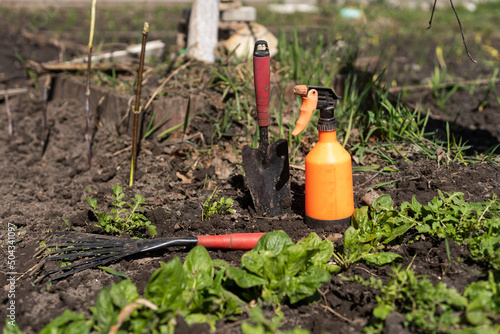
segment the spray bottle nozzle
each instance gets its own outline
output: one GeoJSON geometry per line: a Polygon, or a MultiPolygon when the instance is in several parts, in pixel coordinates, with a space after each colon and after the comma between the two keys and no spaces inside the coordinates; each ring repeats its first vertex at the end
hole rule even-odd
{"type": "Polygon", "coordinates": [[[314,110],[319,109],[320,111],[320,117],[318,123],[318,131],[333,131],[337,129],[337,123],[334,116],[334,110],[336,103],[340,98],[335,94],[331,88],[314,86],[300,85],[294,86],[294,94],[302,96],[302,104],[300,108],[300,115],[295,128],[292,133],[293,136],[296,136],[305,129],[311,117],[314,110]]]}

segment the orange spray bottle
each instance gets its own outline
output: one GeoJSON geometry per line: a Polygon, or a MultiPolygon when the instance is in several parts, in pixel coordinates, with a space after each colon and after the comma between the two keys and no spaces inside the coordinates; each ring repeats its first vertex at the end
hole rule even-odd
{"type": "Polygon", "coordinates": [[[297,136],[307,125],[315,109],[320,109],[320,117],[318,122],[319,140],[306,157],[305,164],[305,222],[311,228],[324,227],[337,223],[349,222],[354,210],[353,187],[351,156],[338,141],[336,133],[337,125],[334,115],[334,109],[339,98],[330,88],[300,85],[294,87],[294,93],[303,97],[300,109],[300,115],[292,135],[297,136]]]}

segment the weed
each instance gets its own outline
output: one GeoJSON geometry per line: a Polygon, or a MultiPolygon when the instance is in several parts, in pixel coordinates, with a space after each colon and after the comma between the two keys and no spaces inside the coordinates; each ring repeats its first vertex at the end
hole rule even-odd
{"type": "Polygon", "coordinates": [[[263,333],[270,334],[307,334],[310,332],[304,329],[296,328],[290,330],[282,331],[279,329],[283,320],[284,316],[280,314],[270,319],[266,318],[264,311],[258,306],[254,306],[256,307],[249,308],[250,320],[243,322],[241,326],[241,330],[243,334],[263,333]]]}
{"type": "Polygon", "coordinates": [[[101,269],[110,274],[113,275],[127,279],[128,279],[128,276],[125,274],[111,268],[102,266],[97,267],[100,269],[101,269]]]}
{"type": "Polygon", "coordinates": [[[68,227],[69,228],[71,229],[72,227],[70,223],[66,218],[62,217],[62,219],[64,222],[68,227]]]}
{"type": "Polygon", "coordinates": [[[499,71],[497,67],[496,69],[495,67],[494,72],[490,80],[488,87],[489,87],[489,91],[487,92],[493,92],[495,98],[497,103],[500,105],[500,97],[496,89],[496,85],[495,84],[497,81],[497,76],[499,71]]]}
{"type": "Polygon", "coordinates": [[[444,194],[439,191],[437,196],[427,206],[414,206],[414,218],[420,220],[416,227],[418,232],[433,235],[442,238],[449,238],[459,244],[464,245],[469,249],[471,258],[475,260],[491,266],[495,269],[500,269],[500,203],[494,194],[489,201],[482,203],[469,203],[464,200],[462,193],[444,194]]]}
{"type": "MultiPolygon", "coordinates": [[[[500,269],[500,203],[494,195],[489,201],[482,203],[469,203],[464,201],[462,193],[444,194],[438,190],[438,195],[428,205],[422,205],[413,198],[411,202],[403,202],[399,208],[394,208],[389,195],[382,195],[369,207],[363,207],[354,211],[352,226],[344,233],[344,241],[343,252],[335,252],[334,257],[337,263],[345,268],[359,261],[380,265],[393,262],[401,257],[395,253],[383,252],[384,246],[391,243],[404,234],[411,228],[415,227],[419,234],[426,234],[445,239],[445,244],[450,239],[461,245],[465,246],[469,249],[471,258],[490,266],[494,269],[500,269]]],[[[449,246],[447,250],[449,256],[449,246]]]]}
{"type": "Polygon", "coordinates": [[[153,236],[157,234],[155,226],[142,214],[136,211],[143,210],[145,209],[140,206],[147,202],[141,194],[136,194],[134,199],[132,199],[133,203],[128,203],[122,200],[125,195],[121,186],[117,185],[113,185],[113,193],[112,198],[115,200],[111,203],[114,207],[109,214],[97,209],[98,204],[96,199],[92,199],[89,195],[87,198],[87,202],[90,206],[97,217],[99,224],[95,226],[103,229],[108,233],[116,233],[120,234],[128,232],[134,234],[136,230],[143,227],[147,227],[151,235],[153,236]]]}
{"type": "MultiPolygon", "coordinates": [[[[184,123],[180,123],[176,125],[175,125],[164,131],[158,135],[158,138],[162,138],[168,135],[172,132],[180,128],[183,124],[184,123]]],[[[167,140],[165,141],[168,141],[168,137],[167,140]]]]}
{"type": "Polygon", "coordinates": [[[462,193],[445,194],[438,190],[438,195],[427,205],[420,204],[414,197],[411,202],[403,202],[399,208],[394,208],[389,195],[382,195],[369,207],[363,207],[354,211],[352,226],[344,233],[344,245],[343,253],[335,252],[334,256],[337,262],[345,268],[358,261],[379,264],[391,263],[399,257],[397,254],[382,252],[384,245],[388,244],[397,239],[413,227],[421,234],[426,234],[453,241],[468,248],[472,259],[490,266],[496,270],[500,269],[500,202],[494,194],[489,201],[482,203],[469,203],[464,200],[462,193]]]}
{"type": "Polygon", "coordinates": [[[213,86],[222,90],[222,98],[224,102],[225,111],[221,117],[216,118],[210,117],[215,120],[216,132],[218,138],[225,136],[231,136],[228,132],[232,125],[233,121],[247,120],[248,130],[250,129],[251,120],[250,113],[250,105],[249,100],[253,93],[250,84],[250,68],[249,63],[243,63],[234,67],[234,71],[229,71],[226,65],[221,72],[214,69],[209,70],[214,75],[211,81],[213,86]]]}
{"type": "Polygon", "coordinates": [[[151,118],[149,121],[142,139],[144,140],[148,139],[151,135],[153,133],[167,121],[168,115],[166,115],[155,125],[154,125],[156,118],[156,111],[153,111],[153,115],[152,113],[151,118]]]}
{"type": "Polygon", "coordinates": [[[447,103],[450,98],[456,93],[460,86],[459,84],[451,84],[452,80],[447,73],[446,68],[440,69],[440,67],[436,65],[429,81],[429,86],[436,101],[436,103],[440,109],[445,109],[447,103]]]}
{"type": "Polygon", "coordinates": [[[408,268],[402,271],[400,267],[393,268],[392,279],[387,283],[373,277],[369,280],[365,280],[358,276],[350,278],[342,277],[343,279],[374,288],[380,291],[376,294],[377,305],[373,311],[374,318],[369,326],[363,330],[367,333],[381,333],[383,329],[383,323],[392,312],[403,314],[405,319],[405,327],[411,328],[418,333],[446,333],[450,332],[471,333],[496,333],[500,328],[498,321],[498,313],[500,309],[500,300],[498,294],[500,282],[493,272],[489,272],[488,280],[475,282],[466,287],[462,295],[452,288],[448,288],[444,282],[438,282],[435,286],[424,276],[418,276],[408,268]]]}
{"type": "Polygon", "coordinates": [[[34,86],[37,93],[39,93],[40,89],[38,81],[38,74],[33,70],[28,67],[25,60],[24,59],[18,52],[15,52],[15,55],[18,60],[25,69],[28,75],[32,81],[34,86]]]}
{"type": "Polygon", "coordinates": [[[373,310],[374,319],[371,325],[365,328],[366,333],[380,333],[383,327],[383,322],[391,312],[398,312],[404,314],[406,327],[411,326],[416,328],[417,332],[424,333],[451,332],[460,322],[460,317],[456,311],[463,311],[467,304],[467,299],[459,294],[455,289],[448,288],[445,283],[441,282],[434,286],[426,277],[417,276],[411,269],[402,270],[398,267],[393,269],[392,279],[386,284],[372,276],[368,282],[357,276],[349,280],[378,289],[379,293],[375,296],[378,305],[373,310]]]}
{"type": "Polygon", "coordinates": [[[498,314],[500,314],[500,300],[499,296],[500,292],[500,278],[490,271],[488,274],[488,280],[475,282],[466,287],[463,294],[469,301],[465,311],[466,320],[472,325],[485,329],[490,328],[494,330],[492,332],[500,330],[500,326],[498,323],[498,314]]]}
{"type": "Polygon", "coordinates": [[[298,83],[319,86],[329,86],[334,75],[338,71],[333,66],[339,63],[336,58],[333,45],[325,45],[323,34],[318,35],[317,40],[313,40],[309,37],[303,46],[298,35],[297,29],[294,29],[291,41],[290,42],[283,31],[278,44],[278,60],[280,64],[287,64],[289,68],[283,73],[285,82],[293,81],[298,83]]]}
{"type": "Polygon", "coordinates": [[[216,192],[217,186],[212,193],[207,198],[202,206],[202,221],[210,220],[213,214],[231,214],[236,211],[232,208],[234,201],[229,198],[222,197],[218,200],[213,201],[217,196],[216,192]]]}

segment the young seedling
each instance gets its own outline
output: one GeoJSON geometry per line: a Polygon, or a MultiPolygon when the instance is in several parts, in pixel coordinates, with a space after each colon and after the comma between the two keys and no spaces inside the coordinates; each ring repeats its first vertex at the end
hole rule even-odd
{"type": "Polygon", "coordinates": [[[90,84],[91,68],[93,41],[95,26],[95,14],[96,0],[93,0],[91,8],[91,17],[89,38],[88,49],[87,73],[86,86],[85,96],[86,124],[86,133],[85,137],[87,146],[87,150],[89,169],[91,168],[91,162],[92,156],[91,145],[90,122],[90,84]]]}
{"type": "Polygon", "coordinates": [[[144,22],[143,32],[142,45],[140,59],[137,84],[136,95],[136,100],[134,110],[133,109],[134,115],[133,137],[132,148],[131,165],[129,186],[132,187],[133,183],[134,172],[136,164],[137,148],[138,128],[138,124],[139,116],[141,112],[140,101],[142,81],[142,77],[143,73],[145,52],[147,37],[149,30],[149,26],[148,22],[144,22]]]}
{"type": "Polygon", "coordinates": [[[95,226],[103,229],[108,233],[115,233],[122,234],[127,232],[134,233],[138,228],[147,227],[152,236],[157,234],[155,226],[142,214],[137,211],[146,209],[140,206],[146,203],[146,199],[140,194],[136,194],[134,199],[132,199],[133,203],[122,201],[125,195],[121,186],[117,185],[114,185],[112,198],[115,200],[111,203],[114,207],[109,214],[105,212],[97,209],[98,205],[97,200],[87,197],[87,202],[90,206],[97,217],[99,224],[95,226]]]}
{"type": "Polygon", "coordinates": [[[231,214],[235,212],[235,210],[231,208],[234,202],[233,200],[229,198],[221,197],[220,200],[212,202],[213,199],[217,197],[216,192],[217,188],[215,188],[211,195],[207,198],[202,207],[202,221],[210,220],[213,214],[231,214]]]}

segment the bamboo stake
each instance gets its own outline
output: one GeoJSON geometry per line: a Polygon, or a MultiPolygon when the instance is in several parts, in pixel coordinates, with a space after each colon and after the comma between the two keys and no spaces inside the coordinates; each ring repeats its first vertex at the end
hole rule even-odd
{"type": "Polygon", "coordinates": [[[93,41],[95,26],[95,14],[96,0],[92,1],[91,15],[90,30],[88,48],[87,74],[85,97],[86,102],[85,106],[86,112],[86,133],[85,137],[87,146],[89,170],[91,167],[92,154],[91,147],[90,121],[90,81],[91,71],[92,55],[93,41]]]}
{"type": "Polygon", "coordinates": [[[41,134],[41,144],[42,148],[41,157],[43,158],[45,152],[48,139],[47,130],[47,116],[48,100],[48,96],[51,86],[50,88],[50,84],[51,78],[49,74],[46,78],[43,89],[43,100],[44,102],[42,115],[41,134]]]}
{"type": "Polygon", "coordinates": [[[143,73],[145,52],[148,32],[149,32],[149,23],[145,21],[143,31],[142,45],[140,57],[140,61],[138,75],[136,93],[136,98],[134,110],[133,109],[134,115],[133,135],[132,148],[131,165],[129,186],[131,187],[133,185],[134,175],[134,171],[136,166],[137,146],[138,128],[138,124],[139,116],[141,112],[140,101],[142,81],[142,77],[143,73]]]}

